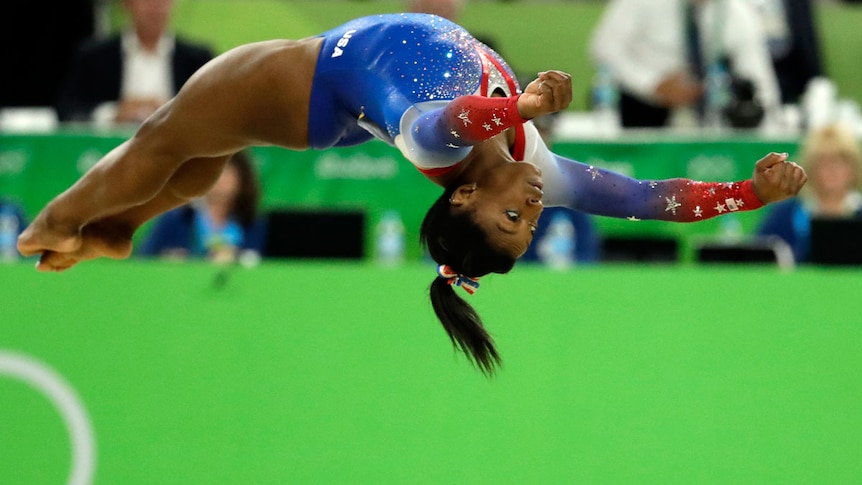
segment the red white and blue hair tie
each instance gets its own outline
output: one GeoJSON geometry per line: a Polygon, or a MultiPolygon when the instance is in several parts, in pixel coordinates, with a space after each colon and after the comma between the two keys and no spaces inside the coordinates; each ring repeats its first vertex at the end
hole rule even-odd
{"type": "Polygon", "coordinates": [[[448,284],[462,287],[467,293],[472,295],[479,287],[479,278],[473,278],[459,274],[453,270],[450,266],[444,264],[438,265],[437,272],[440,277],[446,279],[448,284]]]}

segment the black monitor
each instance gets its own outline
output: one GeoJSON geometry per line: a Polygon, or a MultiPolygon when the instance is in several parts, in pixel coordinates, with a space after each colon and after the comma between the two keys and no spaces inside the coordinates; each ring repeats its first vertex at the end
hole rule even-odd
{"type": "Polygon", "coordinates": [[[776,264],[782,268],[791,269],[795,266],[795,262],[792,249],[785,241],[775,236],[763,236],[733,241],[721,240],[709,240],[694,243],[695,258],[697,262],[707,264],[776,264]]]}
{"type": "Polygon", "coordinates": [[[814,264],[829,265],[862,265],[862,219],[818,218],[811,218],[810,239],[811,243],[809,261],[814,264]]]}
{"type": "Polygon", "coordinates": [[[616,263],[678,263],[679,244],[677,239],[673,237],[653,236],[633,236],[635,237],[623,236],[618,237],[608,236],[602,239],[601,262],[616,263]]]}
{"type": "Polygon", "coordinates": [[[365,215],[363,211],[347,210],[305,210],[280,209],[270,211],[267,216],[267,234],[263,257],[270,258],[327,259],[362,259],[365,255],[365,215]]]}

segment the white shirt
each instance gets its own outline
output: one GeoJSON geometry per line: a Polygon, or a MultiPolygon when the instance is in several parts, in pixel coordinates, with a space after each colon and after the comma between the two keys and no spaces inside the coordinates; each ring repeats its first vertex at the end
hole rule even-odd
{"type": "MultiPolygon", "coordinates": [[[[166,34],[161,37],[155,51],[148,51],[144,49],[133,31],[126,31],[121,38],[121,44],[123,59],[120,95],[121,99],[132,98],[154,98],[166,101],[174,95],[172,71],[172,54],[175,44],[175,36],[166,34]]],[[[111,124],[115,118],[117,111],[117,102],[107,102],[99,105],[93,112],[93,121],[100,124],[111,124]]]]}
{"type": "Polygon", "coordinates": [[[171,57],[175,41],[173,36],[164,35],[160,38],[155,51],[148,51],[143,48],[134,32],[126,32],[122,37],[123,60],[123,71],[121,91],[121,98],[142,98],[146,97],[167,100],[173,96],[173,87],[171,63],[171,57]]]}
{"type": "MultiPolygon", "coordinates": [[[[592,35],[590,52],[595,62],[609,67],[615,79],[624,89],[648,102],[656,102],[655,91],[660,82],[671,74],[688,69],[685,30],[685,6],[688,0],[611,0],[592,35]]],[[[758,99],[768,111],[779,104],[779,89],[760,18],[748,0],[708,0],[698,9],[701,41],[706,64],[723,56],[728,56],[736,75],[750,80],[755,84],[758,99]]]]}

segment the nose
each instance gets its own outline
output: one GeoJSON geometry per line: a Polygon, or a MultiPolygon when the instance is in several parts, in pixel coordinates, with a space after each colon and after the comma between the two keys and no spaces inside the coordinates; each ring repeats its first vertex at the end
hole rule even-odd
{"type": "Polygon", "coordinates": [[[542,202],[541,196],[531,196],[527,198],[527,204],[531,206],[542,206],[543,204],[543,200],[542,202]]]}

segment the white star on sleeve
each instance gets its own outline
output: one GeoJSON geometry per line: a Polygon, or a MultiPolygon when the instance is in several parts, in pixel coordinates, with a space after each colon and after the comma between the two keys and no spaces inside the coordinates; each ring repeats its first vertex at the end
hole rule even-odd
{"type": "Polygon", "coordinates": [[[492,121],[496,124],[494,125],[500,126],[504,123],[502,121],[495,113],[493,117],[492,116],[492,121]]]}
{"type": "Polygon", "coordinates": [[[460,138],[460,137],[459,133],[455,130],[454,129],[450,131],[450,134],[455,138],[460,138]]]}
{"type": "Polygon", "coordinates": [[[676,201],[675,195],[670,198],[665,197],[666,203],[667,201],[667,206],[665,210],[665,212],[671,211],[674,215],[676,215],[676,211],[682,204],[676,201]]]}
{"type": "Polygon", "coordinates": [[[628,219],[626,220],[633,222],[637,222],[642,220],[634,216],[630,216],[626,218],[628,219]]]}
{"type": "Polygon", "coordinates": [[[488,123],[484,123],[482,126],[486,131],[490,131],[492,130],[492,126],[488,123]]]}
{"type": "Polygon", "coordinates": [[[724,205],[720,203],[717,203],[717,205],[714,209],[720,214],[726,211],[726,209],[724,205]]]}
{"type": "Polygon", "coordinates": [[[586,171],[590,173],[591,175],[592,180],[594,180],[598,177],[602,176],[601,172],[597,168],[593,166],[589,166],[589,167],[586,171]]]}
{"type": "Polygon", "coordinates": [[[461,109],[463,110],[459,113],[458,117],[463,123],[465,127],[472,122],[469,118],[470,111],[465,109],[461,109]]]}

